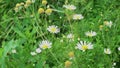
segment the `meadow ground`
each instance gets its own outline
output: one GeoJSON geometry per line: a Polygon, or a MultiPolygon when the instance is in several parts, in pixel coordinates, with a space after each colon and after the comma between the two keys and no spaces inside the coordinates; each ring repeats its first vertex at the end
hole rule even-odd
{"type": "Polygon", "coordinates": [[[0,0],[0,68],[120,68],[120,0],[0,0]]]}

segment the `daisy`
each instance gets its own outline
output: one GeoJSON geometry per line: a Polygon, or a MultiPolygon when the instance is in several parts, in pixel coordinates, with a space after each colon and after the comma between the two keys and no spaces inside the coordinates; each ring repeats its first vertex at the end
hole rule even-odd
{"type": "Polygon", "coordinates": [[[14,49],[13,48],[12,53],[16,53],[16,50],[14,49]]]}
{"type": "Polygon", "coordinates": [[[105,48],[104,51],[105,54],[111,54],[111,50],[109,48],[105,48]]]}
{"type": "Polygon", "coordinates": [[[105,25],[111,28],[112,24],[112,21],[104,21],[104,25],[105,25]]]}
{"type": "Polygon", "coordinates": [[[63,39],[61,39],[60,42],[63,42],[63,39]]]}
{"type": "Polygon", "coordinates": [[[35,0],[31,0],[32,3],[35,3],[35,0]]]}
{"type": "Polygon", "coordinates": [[[71,33],[67,35],[68,40],[69,39],[73,39],[74,37],[75,36],[71,33]]]}
{"type": "Polygon", "coordinates": [[[36,53],[40,53],[41,51],[40,47],[39,49],[38,47],[36,50],[36,53]]]}
{"type": "Polygon", "coordinates": [[[33,56],[38,55],[34,52],[29,53],[33,56]]]}
{"type": "Polygon", "coordinates": [[[51,48],[52,43],[46,40],[43,40],[39,45],[41,49],[44,49],[51,48]]]}
{"type": "Polygon", "coordinates": [[[51,26],[50,26],[46,29],[51,33],[56,33],[56,34],[60,32],[60,28],[59,30],[58,26],[53,25],[51,26]]]}
{"type": "Polygon", "coordinates": [[[89,32],[85,32],[85,35],[89,37],[92,37],[97,35],[97,33],[93,31],[87,31],[89,32]]]}
{"type": "Polygon", "coordinates": [[[67,35],[67,37],[69,40],[70,41],[74,41],[74,35],[71,33],[67,35]]]}
{"type": "Polygon", "coordinates": [[[80,20],[84,18],[82,15],[83,14],[74,14],[73,16],[73,20],[80,20]]]}
{"type": "Polygon", "coordinates": [[[76,6],[72,5],[63,5],[63,7],[69,10],[75,10],[76,8],[76,6]]]}
{"type": "Polygon", "coordinates": [[[80,41],[79,43],[78,41],[76,48],[80,50],[85,51],[88,49],[93,49],[93,45],[90,43],[85,42],[87,41],[80,41]]]}

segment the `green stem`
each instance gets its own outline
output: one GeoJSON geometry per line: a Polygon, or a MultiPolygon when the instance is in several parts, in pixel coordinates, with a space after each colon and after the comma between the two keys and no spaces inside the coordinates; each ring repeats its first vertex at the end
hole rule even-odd
{"type": "Polygon", "coordinates": [[[50,50],[49,51],[53,57],[54,57],[58,64],[59,63],[60,64],[59,60],[57,59],[54,53],[50,50]]]}

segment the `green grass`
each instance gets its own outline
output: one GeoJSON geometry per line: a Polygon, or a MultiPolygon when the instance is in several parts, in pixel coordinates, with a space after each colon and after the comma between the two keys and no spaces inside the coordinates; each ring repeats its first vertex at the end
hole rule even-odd
{"type": "Polygon", "coordinates": [[[120,68],[120,52],[118,49],[120,46],[120,1],[118,0],[68,0],[67,4],[71,4],[76,5],[77,9],[73,11],[69,11],[64,8],[63,7],[63,6],[67,0],[47,0],[50,7],[55,10],[50,14],[52,15],[42,14],[38,14],[38,10],[41,6],[43,8],[47,8],[47,7],[41,4],[42,0],[37,0],[27,8],[23,8],[19,11],[15,13],[14,9],[17,3],[24,2],[26,1],[22,0],[0,0],[0,68],[65,68],[65,63],[68,59],[72,63],[70,67],[71,68],[112,68],[113,63],[117,63],[116,64],[115,68],[120,68]],[[33,57],[30,53],[34,51],[38,48],[40,43],[43,40],[48,40],[53,43],[52,44],[50,49],[46,49],[41,51],[41,53],[34,56],[33,57]],[[91,50],[87,50],[84,52],[78,49],[74,49],[79,41],[78,39],[79,37],[81,41],[87,41],[92,43],[94,48],[91,50]],[[48,26],[52,26],[50,25],[55,25],[59,27],[61,32],[57,34],[53,34],[48,31],[47,30],[48,26]],[[85,17],[81,20],[74,20],[72,19],[68,20],[68,16],[66,15],[71,15],[73,14],[81,14],[85,17]],[[106,26],[105,25],[101,31],[99,28],[99,26],[104,24],[104,21],[112,21],[113,23],[112,27],[110,28],[106,26]],[[84,32],[90,31],[92,30],[94,31],[98,34],[94,37],[87,37],[84,32]],[[74,41],[71,41],[65,37],[70,33],[73,33],[74,37],[74,41]],[[72,51],[74,52],[74,59],[70,60],[68,54],[68,53],[72,51]],[[105,48],[110,48],[111,52],[111,54],[105,54],[104,51],[105,48]],[[13,48],[14,49],[15,49],[17,53],[12,53],[13,48]],[[63,40],[63,42],[59,41],[63,40]]]}

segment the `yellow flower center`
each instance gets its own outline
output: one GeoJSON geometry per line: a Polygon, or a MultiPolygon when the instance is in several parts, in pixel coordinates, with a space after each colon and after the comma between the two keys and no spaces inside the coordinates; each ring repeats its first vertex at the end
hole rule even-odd
{"type": "Polygon", "coordinates": [[[76,16],[77,19],[79,19],[79,16],[76,16]]]}
{"type": "Polygon", "coordinates": [[[55,32],[56,30],[56,28],[51,28],[51,32],[55,32]]]}
{"type": "Polygon", "coordinates": [[[105,21],[104,24],[107,25],[110,23],[107,21],[105,21]]]}
{"type": "Polygon", "coordinates": [[[88,35],[88,36],[92,37],[93,36],[90,32],[88,35]]]}
{"type": "Polygon", "coordinates": [[[87,45],[83,45],[82,48],[83,50],[87,50],[88,48],[88,46],[87,45]]]}
{"type": "Polygon", "coordinates": [[[44,49],[48,48],[48,45],[45,44],[41,47],[44,49]]]}

